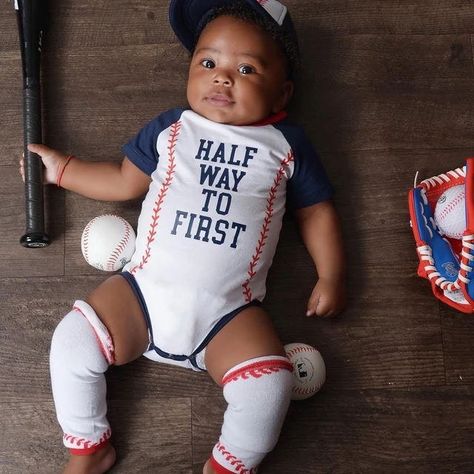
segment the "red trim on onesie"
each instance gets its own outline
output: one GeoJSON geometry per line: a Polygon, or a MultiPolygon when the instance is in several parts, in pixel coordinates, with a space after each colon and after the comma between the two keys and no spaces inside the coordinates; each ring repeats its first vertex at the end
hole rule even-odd
{"type": "Polygon", "coordinates": [[[272,124],[277,123],[281,121],[286,118],[288,114],[287,113],[286,111],[280,111],[279,113],[273,114],[266,118],[252,124],[250,125],[253,126],[263,126],[272,124]]]}
{"type": "Polygon", "coordinates": [[[109,429],[103,434],[98,442],[94,444],[84,438],[80,438],[69,435],[65,433],[63,437],[65,442],[75,444],[78,448],[68,448],[69,452],[74,455],[79,456],[89,455],[94,453],[104,448],[109,444],[109,440],[111,436],[111,430],[109,429]]]}
{"type": "Polygon", "coordinates": [[[257,474],[257,468],[247,469],[244,464],[229,452],[221,443],[217,443],[216,447],[218,451],[222,453],[228,462],[234,467],[233,472],[227,469],[218,463],[216,459],[212,455],[210,460],[212,467],[216,472],[218,474],[257,474]]]}
{"type": "Polygon", "coordinates": [[[282,359],[272,359],[263,361],[252,363],[243,367],[239,368],[224,375],[221,384],[225,385],[230,382],[239,380],[240,379],[245,380],[251,377],[255,378],[259,378],[263,376],[278,372],[281,370],[287,370],[293,373],[293,366],[289,361],[282,359]]]}

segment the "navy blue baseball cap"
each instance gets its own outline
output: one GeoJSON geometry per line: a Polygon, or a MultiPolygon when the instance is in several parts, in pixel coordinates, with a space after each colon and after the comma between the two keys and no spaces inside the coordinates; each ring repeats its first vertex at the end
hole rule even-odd
{"type": "MultiPolygon", "coordinates": [[[[170,4],[169,13],[170,24],[176,35],[185,48],[192,52],[198,39],[198,35],[215,9],[223,6],[235,4],[236,0],[171,0],[170,4]]],[[[275,27],[288,36],[296,38],[294,27],[286,6],[277,0],[244,0],[243,3],[245,3],[264,19],[273,23],[275,27]]]]}

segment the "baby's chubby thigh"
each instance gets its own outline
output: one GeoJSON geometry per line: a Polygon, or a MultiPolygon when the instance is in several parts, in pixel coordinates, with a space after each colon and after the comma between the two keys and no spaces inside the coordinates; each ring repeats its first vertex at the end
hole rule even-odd
{"type": "Polygon", "coordinates": [[[115,352],[115,365],[123,365],[136,359],[144,353],[148,345],[148,332],[143,314],[139,303],[128,282],[121,275],[117,274],[109,278],[91,292],[86,301],[94,310],[108,330],[112,338],[115,352]]]}
{"type": "Polygon", "coordinates": [[[220,385],[224,374],[236,365],[254,358],[266,356],[286,356],[283,345],[269,316],[260,306],[251,305],[245,308],[238,314],[215,335],[206,348],[205,363],[208,372],[215,382],[220,385]]]}

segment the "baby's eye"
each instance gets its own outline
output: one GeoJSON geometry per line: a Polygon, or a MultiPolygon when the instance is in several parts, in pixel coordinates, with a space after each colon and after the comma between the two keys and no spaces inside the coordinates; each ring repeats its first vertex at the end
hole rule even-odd
{"type": "Polygon", "coordinates": [[[205,68],[211,69],[215,67],[215,62],[209,59],[205,59],[201,61],[201,65],[205,68]]]}
{"type": "Polygon", "coordinates": [[[243,65],[238,68],[239,72],[244,75],[251,74],[255,72],[255,69],[252,67],[248,65],[243,65]]]}

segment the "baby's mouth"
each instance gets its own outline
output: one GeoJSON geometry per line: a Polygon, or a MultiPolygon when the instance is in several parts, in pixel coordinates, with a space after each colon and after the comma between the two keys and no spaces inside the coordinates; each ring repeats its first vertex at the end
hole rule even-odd
{"type": "Polygon", "coordinates": [[[232,105],[234,102],[231,98],[224,94],[216,93],[207,96],[205,100],[212,105],[218,107],[226,107],[232,105]]]}

